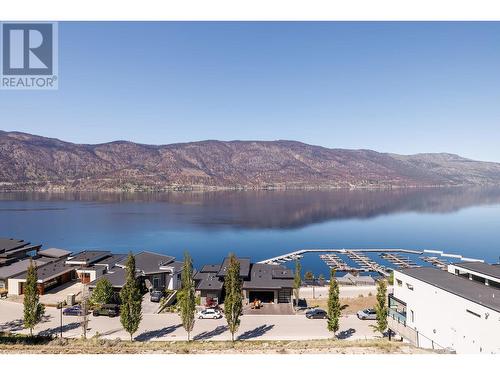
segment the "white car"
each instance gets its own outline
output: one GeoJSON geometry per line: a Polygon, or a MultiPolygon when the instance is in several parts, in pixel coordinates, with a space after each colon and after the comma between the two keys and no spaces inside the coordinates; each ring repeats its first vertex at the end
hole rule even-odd
{"type": "Polygon", "coordinates": [[[198,313],[198,319],[218,319],[222,318],[222,314],[214,309],[207,309],[203,310],[198,313]]]}
{"type": "Polygon", "coordinates": [[[361,310],[357,312],[357,317],[362,320],[375,320],[377,319],[377,315],[375,309],[372,309],[371,308],[367,309],[361,310]]]}

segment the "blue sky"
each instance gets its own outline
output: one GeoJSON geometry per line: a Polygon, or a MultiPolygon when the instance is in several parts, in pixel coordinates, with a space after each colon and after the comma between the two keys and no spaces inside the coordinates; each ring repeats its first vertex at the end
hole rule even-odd
{"type": "Polygon", "coordinates": [[[291,139],[328,147],[373,149],[378,151],[408,154],[420,152],[450,152],[477,159],[500,161],[500,23],[355,23],[343,22],[309,23],[210,23],[92,23],[59,23],[59,91],[0,91],[0,129],[23,131],[80,143],[97,143],[121,139],[144,143],[161,144],[209,139],[232,140],[262,140],[291,139]]]}

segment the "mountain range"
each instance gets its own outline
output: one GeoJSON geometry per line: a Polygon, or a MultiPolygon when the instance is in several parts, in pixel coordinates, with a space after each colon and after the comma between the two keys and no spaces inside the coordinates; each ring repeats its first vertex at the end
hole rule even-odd
{"type": "Polygon", "coordinates": [[[181,190],[252,189],[314,189],[337,188],[378,188],[482,185],[500,185],[500,163],[476,161],[447,153],[433,153],[409,155],[402,155],[365,150],[331,149],[288,140],[266,141],[219,141],[213,140],[163,145],[147,145],[124,141],[118,141],[100,144],[77,144],[25,133],[0,131],[0,190],[28,190],[147,191],[181,190]]]}

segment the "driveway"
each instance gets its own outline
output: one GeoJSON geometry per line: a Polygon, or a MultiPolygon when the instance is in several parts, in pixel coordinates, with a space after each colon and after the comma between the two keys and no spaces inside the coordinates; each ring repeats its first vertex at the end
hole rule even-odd
{"type": "Polygon", "coordinates": [[[280,304],[264,303],[260,309],[251,309],[252,304],[245,305],[243,308],[243,314],[246,315],[290,315],[294,314],[294,310],[291,304],[287,303],[280,304]]]}
{"type": "Polygon", "coordinates": [[[159,308],[160,303],[156,302],[151,302],[150,299],[150,293],[148,292],[143,296],[142,303],[142,310],[143,314],[156,314],[159,308]]]}
{"type": "MultiPolygon", "coordinates": [[[[241,319],[241,324],[236,336],[240,339],[251,340],[302,340],[331,338],[332,334],[326,329],[326,320],[309,320],[303,315],[243,315],[241,319]]],[[[180,318],[177,314],[150,314],[144,313],[138,332],[134,334],[135,339],[140,341],[155,340],[186,340],[186,334],[182,326],[180,318]]],[[[90,315],[87,337],[91,337],[98,333],[102,338],[113,339],[118,338],[126,340],[130,337],[121,326],[119,317],[111,318],[103,316],[97,317],[90,315]]],[[[23,304],[7,301],[0,301],[0,331],[6,331],[27,333],[23,326],[23,304]]],[[[215,320],[197,320],[191,336],[198,340],[230,340],[230,334],[227,328],[225,318],[215,320]]],[[[340,318],[340,337],[347,340],[360,339],[367,339],[375,337],[369,321],[361,321],[354,314],[340,318]]],[[[58,334],[60,327],[60,312],[55,308],[47,306],[44,321],[35,328],[35,333],[50,334],[58,334]]],[[[79,325],[80,317],[63,316],[63,337],[78,338],[82,335],[79,325]]]]}
{"type": "Polygon", "coordinates": [[[80,301],[83,288],[82,283],[78,281],[74,281],[54,288],[46,292],[46,294],[40,296],[40,302],[44,304],[52,305],[56,305],[62,301],[66,301],[68,294],[74,294],[76,301],[80,301]]]}

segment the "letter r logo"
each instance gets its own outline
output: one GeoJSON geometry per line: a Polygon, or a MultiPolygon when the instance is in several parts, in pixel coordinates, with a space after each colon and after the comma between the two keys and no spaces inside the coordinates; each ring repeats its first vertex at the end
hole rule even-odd
{"type": "Polygon", "coordinates": [[[3,75],[53,75],[53,25],[48,23],[18,24],[14,23],[2,23],[2,57],[3,75]]]}

